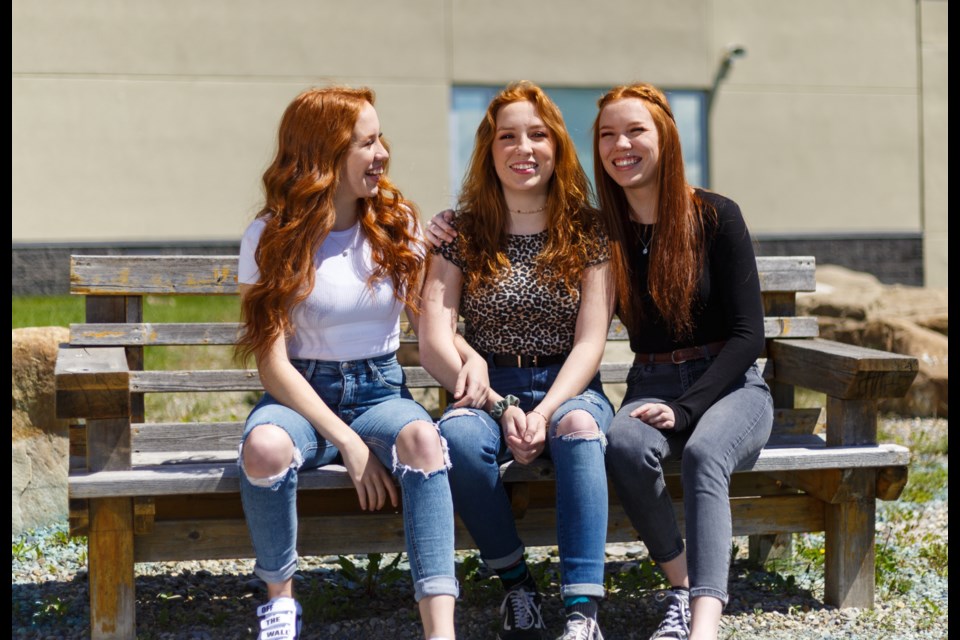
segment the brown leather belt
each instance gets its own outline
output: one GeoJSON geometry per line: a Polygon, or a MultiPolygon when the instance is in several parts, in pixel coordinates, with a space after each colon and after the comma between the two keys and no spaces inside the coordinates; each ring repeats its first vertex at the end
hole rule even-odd
{"type": "Polygon", "coordinates": [[[487,354],[485,357],[498,367],[507,368],[515,368],[544,367],[556,364],[561,364],[565,361],[567,356],[565,354],[557,355],[537,356],[514,354],[487,354]]]}
{"type": "Polygon", "coordinates": [[[686,348],[678,349],[671,352],[655,353],[635,353],[634,364],[649,363],[666,363],[679,364],[688,361],[697,360],[718,355],[727,341],[719,341],[697,346],[686,348]]]}

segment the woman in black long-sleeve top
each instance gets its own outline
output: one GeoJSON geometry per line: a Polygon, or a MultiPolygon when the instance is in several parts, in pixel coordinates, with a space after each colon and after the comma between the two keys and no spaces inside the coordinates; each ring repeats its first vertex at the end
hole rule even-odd
{"type": "Polygon", "coordinates": [[[764,344],[763,312],[756,261],[747,227],[735,201],[691,186],[685,181],[679,136],[666,96],[650,84],[615,87],[601,98],[594,128],[595,173],[601,207],[610,228],[612,267],[616,278],[619,314],[628,329],[635,360],[628,377],[626,396],[608,432],[607,464],[609,476],[638,535],[671,584],[664,620],[651,638],[716,639],[723,607],[726,603],[732,529],[729,498],[730,475],[739,467],[755,458],[769,437],[772,424],[772,397],[755,364],[764,344]],[[680,458],[687,546],[682,538],[663,477],[662,462],[680,458]]]}

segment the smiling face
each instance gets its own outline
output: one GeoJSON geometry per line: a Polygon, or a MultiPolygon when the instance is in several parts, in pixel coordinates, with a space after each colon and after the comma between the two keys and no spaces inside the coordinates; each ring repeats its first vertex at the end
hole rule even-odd
{"type": "Polygon", "coordinates": [[[361,110],[354,126],[351,141],[342,164],[335,201],[339,203],[349,203],[357,200],[376,196],[379,189],[379,181],[385,170],[385,163],[389,155],[381,140],[380,124],[375,108],[369,103],[365,103],[361,110]]]}
{"type": "Polygon", "coordinates": [[[606,105],[600,114],[598,122],[598,151],[605,171],[616,183],[625,189],[638,189],[651,186],[656,187],[657,173],[660,156],[660,137],[652,115],[642,100],[635,98],[625,98],[606,105]]]}
{"type": "Polygon", "coordinates": [[[540,117],[533,103],[524,100],[510,103],[500,108],[496,117],[496,129],[492,146],[493,163],[505,194],[511,193],[533,195],[546,194],[554,169],[556,145],[549,129],[540,117]]]}

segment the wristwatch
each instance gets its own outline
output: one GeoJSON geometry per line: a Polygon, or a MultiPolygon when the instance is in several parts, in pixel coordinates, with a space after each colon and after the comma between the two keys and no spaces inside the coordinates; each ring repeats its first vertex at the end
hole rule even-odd
{"type": "Polygon", "coordinates": [[[492,418],[499,420],[507,408],[511,406],[519,406],[519,398],[511,394],[506,395],[506,396],[494,403],[489,413],[492,418]]]}

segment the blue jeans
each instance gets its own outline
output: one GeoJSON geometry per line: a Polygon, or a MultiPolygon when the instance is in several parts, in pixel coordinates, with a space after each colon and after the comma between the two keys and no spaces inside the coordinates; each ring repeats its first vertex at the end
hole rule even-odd
{"type": "MultiPolygon", "coordinates": [[[[403,372],[393,353],[371,359],[341,362],[293,359],[292,364],[311,384],[326,404],[359,435],[383,465],[400,481],[406,542],[417,602],[426,595],[459,595],[454,564],[454,514],[448,478],[449,463],[439,470],[428,472],[411,468],[399,462],[396,455],[396,440],[403,427],[417,420],[434,423],[427,411],[411,399],[404,385],[403,372]]],[[[268,583],[284,582],[294,574],[297,564],[297,529],[296,492],[298,471],[342,461],[338,450],[319,435],[308,420],[265,393],[247,418],[243,440],[260,424],[277,425],[287,432],[294,444],[294,459],[285,473],[273,478],[249,479],[244,471],[240,474],[242,503],[256,556],[255,574],[268,583]]],[[[242,467],[242,442],[237,463],[242,467]]]]}
{"type": "Polygon", "coordinates": [[[680,459],[687,543],[687,560],[691,597],[712,596],[726,604],[732,530],[729,494],[730,477],[735,470],[755,461],[771,432],[773,416],[771,394],[756,365],[751,366],[700,418],[691,428],[680,433],[657,429],[628,414],[644,403],[675,400],[707,371],[712,358],[679,364],[635,364],[628,375],[625,399],[610,428],[607,461],[611,481],[632,524],[645,544],[653,561],[663,563],[674,559],[684,552],[684,541],[678,526],[671,497],[664,482],[662,461],[680,459]]]}
{"type": "MultiPolygon", "coordinates": [[[[605,434],[613,415],[613,410],[597,375],[584,392],[564,402],[551,417],[545,454],[552,458],[555,467],[558,543],[561,566],[561,595],[565,597],[582,595],[602,597],[608,508],[607,483],[604,465],[605,434]],[[557,435],[557,425],[571,410],[587,411],[596,421],[600,436],[585,437],[581,434],[557,435]]],[[[503,439],[500,425],[483,410],[472,409],[448,409],[440,421],[441,432],[447,441],[451,459],[450,482],[456,509],[476,544],[485,563],[494,570],[508,568],[524,557],[524,547],[517,530],[508,496],[500,477],[499,465],[513,457],[503,439]]],[[[489,363],[490,386],[502,395],[515,394],[520,400],[520,408],[528,412],[544,398],[562,365],[526,368],[498,368],[489,363]]]]}

